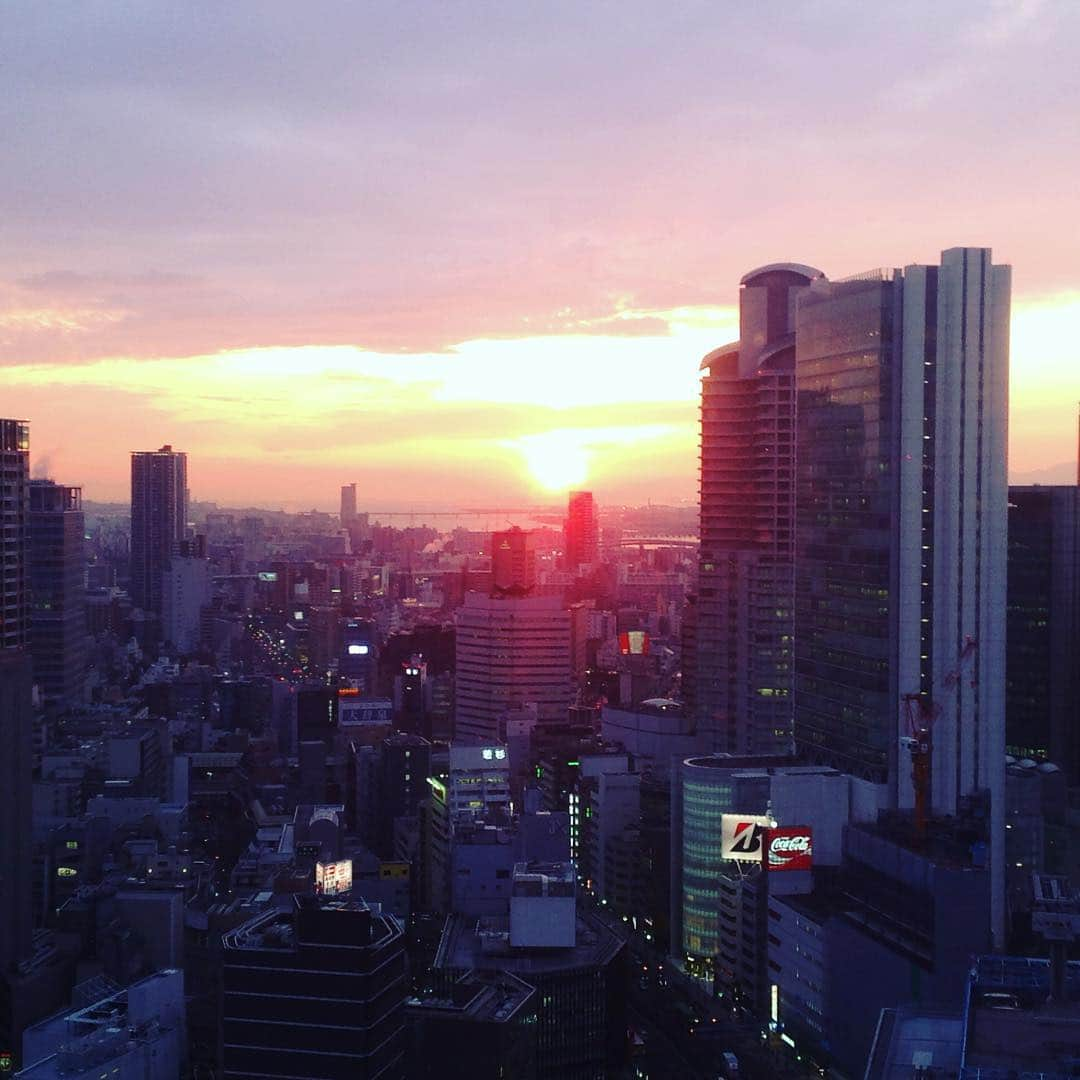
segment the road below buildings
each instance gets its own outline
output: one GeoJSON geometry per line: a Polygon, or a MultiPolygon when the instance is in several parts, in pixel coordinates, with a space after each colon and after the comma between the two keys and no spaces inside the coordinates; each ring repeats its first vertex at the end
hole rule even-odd
{"type": "Polygon", "coordinates": [[[728,1050],[738,1057],[740,1080],[821,1080],[818,1070],[796,1060],[783,1044],[763,1038],[760,1025],[754,1020],[734,1019],[726,1002],[713,996],[705,984],[684,974],[638,933],[632,933],[626,924],[602,911],[601,918],[628,940],[630,975],[628,995],[629,1023],[643,1041],[633,1061],[633,1075],[648,1079],[677,1078],[712,1080],[722,1076],[722,1054],[728,1050]]]}

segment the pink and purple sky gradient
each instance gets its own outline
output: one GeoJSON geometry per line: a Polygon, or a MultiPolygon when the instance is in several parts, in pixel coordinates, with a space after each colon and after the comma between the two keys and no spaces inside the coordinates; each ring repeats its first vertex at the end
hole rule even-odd
{"type": "Polygon", "coordinates": [[[677,2],[296,2],[241,0],[162,5],[5,0],[0,34],[0,415],[29,417],[36,468],[101,500],[128,497],[128,451],[170,443],[188,451],[192,495],[229,504],[333,507],[340,483],[357,480],[362,506],[410,508],[544,499],[564,485],[589,484],[603,502],[695,499],[697,366],[704,352],[735,337],[736,282],[748,268],[780,259],[810,263],[837,277],[877,266],[936,261],[942,247],[983,244],[1014,267],[1012,479],[1068,482],[1075,476],[1076,404],[1080,394],[1080,4],[1062,3],[677,2]]]}

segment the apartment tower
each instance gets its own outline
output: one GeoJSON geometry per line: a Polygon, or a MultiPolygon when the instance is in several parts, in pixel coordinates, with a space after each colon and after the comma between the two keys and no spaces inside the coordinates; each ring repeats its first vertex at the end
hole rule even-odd
{"type": "Polygon", "coordinates": [[[4,750],[0,755],[0,1036],[7,1037],[12,1004],[7,991],[19,963],[30,955],[32,936],[32,662],[29,647],[29,426],[23,421],[0,418],[0,741],[4,750]]]}
{"type": "Polygon", "coordinates": [[[748,754],[789,752],[792,744],[792,660],[794,588],[795,297],[822,273],[811,267],[789,263],[764,266],[745,275],[740,282],[740,341],[710,352],[702,362],[700,510],[700,554],[695,633],[695,705],[703,751],[748,754]]]}
{"type": "Polygon", "coordinates": [[[64,486],[47,479],[34,479],[29,485],[30,573],[30,628],[34,678],[46,703],[76,702],[82,694],[87,662],[85,526],[81,488],[64,486]]]}
{"type": "Polygon", "coordinates": [[[598,557],[598,529],[596,509],[593,494],[587,491],[574,491],[569,494],[567,516],[564,527],[565,554],[566,568],[571,571],[577,571],[580,566],[595,563],[598,557]]]}
{"type": "Polygon", "coordinates": [[[155,451],[133,452],[131,456],[131,588],[133,601],[140,609],[161,614],[163,609],[163,575],[172,556],[185,536],[188,497],[187,486],[187,455],[166,445],[155,451]]]}

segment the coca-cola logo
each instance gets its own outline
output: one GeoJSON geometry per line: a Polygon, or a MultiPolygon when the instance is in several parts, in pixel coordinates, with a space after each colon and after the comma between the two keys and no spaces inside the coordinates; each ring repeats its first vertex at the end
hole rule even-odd
{"type": "Polygon", "coordinates": [[[788,869],[808,869],[812,864],[812,834],[809,829],[790,828],[771,830],[767,841],[766,854],[768,867],[775,870],[788,869]]]}

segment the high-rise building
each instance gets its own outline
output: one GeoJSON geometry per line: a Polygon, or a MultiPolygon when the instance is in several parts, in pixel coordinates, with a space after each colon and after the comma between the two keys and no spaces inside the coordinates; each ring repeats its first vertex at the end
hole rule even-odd
{"type": "Polygon", "coordinates": [[[134,603],[144,610],[161,614],[163,609],[163,575],[172,556],[185,536],[188,502],[186,453],[174,451],[171,445],[165,445],[156,451],[132,452],[131,459],[131,589],[134,603]]]}
{"type": "Polygon", "coordinates": [[[902,695],[918,693],[935,708],[928,803],[934,815],[957,815],[966,796],[989,796],[994,938],[1003,936],[1007,421],[1010,267],[993,265],[989,249],[957,248],[943,252],[941,265],[877,271],[835,283],[819,279],[797,297],[796,330],[795,660],[794,725],[796,744],[804,753],[873,784],[879,806],[910,807],[915,803],[912,761],[902,742],[910,732],[902,695]]]}
{"type": "Polygon", "coordinates": [[[567,568],[575,572],[580,566],[596,562],[598,557],[598,529],[596,511],[592,492],[574,491],[568,495],[568,512],[564,528],[565,558],[567,568]]]}
{"type": "Polygon", "coordinates": [[[357,500],[356,483],[341,486],[340,497],[340,525],[346,530],[357,518],[357,500]]]}
{"type": "Polygon", "coordinates": [[[77,701],[84,683],[87,655],[85,564],[85,529],[80,488],[61,486],[50,480],[32,480],[29,487],[30,509],[30,631],[34,678],[46,702],[77,701]]]}
{"type": "Polygon", "coordinates": [[[470,592],[456,615],[456,719],[455,738],[490,744],[498,742],[499,720],[507,711],[535,702],[539,726],[565,721],[571,700],[570,616],[558,597],[487,596],[470,592]]]}
{"type": "Polygon", "coordinates": [[[973,799],[988,801],[995,939],[1003,935],[1007,393],[1010,269],[994,265],[988,249],[960,248],[944,251],[940,265],[874,271],[834,283],[810,267],[776,263],[743,278],[739,342],[706,357],[702,415],[701,568],[697,606],[695,694],[701,727],[718,751],[767,733],[771,715],[780,740],[789,714],[797,750],[808,759],[850,773],[861,819],[887,808],[911,809],[916,802],[905,695],[918,695],[935,713],[926,806],[933,815],[956,815],[973,799]]]}
{"type": "Polygon", "coordinates": [[[492,533],[492,578],[493,590],[497,593],[512,591],[523,593],[530,591],[536,585],[536,558],[535,539],[532,533],[515,526],[507,530],[492,533]]]}
{"type": "MultiPolygon", "coordinates": [[[[16,964],[30,955],[32,939],[31,885],[32,879],[32,662],[28,646],[29,540],[29,431],[26,422],[0,418],[0,743],[4,749],[0,756],[0,984],[15,973],[16,964]]],[[[4,1015],[0,1015],[0,1034],[8,1034],[4,1015]]],[[[8,999],[0,985],[0,998],[8,999]]]]}
{"type": "Polygon", "coordinates": [[[796,264],[772,264],[746,274],[740,282],[740,341],[711,352],[702,362],[699,578],[694,629],[696,644],[690,665],[699,731],[704,751],[747,754],[788,752],[792,739],[792,693],[795,389],[795,296],[822,274],[817,269],[796,264]]]}
{"type": "Polygon", "coordinates": [[[29,485],[29,427],[25,421],[2,419],[0,423],[0,542],[0,649],[21,648],[27,644],[29,593],[29,566],[27,557],[29,485]]]}
{"type": "Polygon", "coordinates": [[[203,609],[210,604],[213,592],[210,561],[205,557],[205,537],[199,537],[195,543],[181,541],[176,552],[169,560],[164,571],[162,605],[162,622],[164,638],[183,654],[194,653],[199,647],[203,609]]]}
{"type": "Polygon", "coordinates": [[[836,283],[819,280],[798,298],[796,329],[798,413],[796,499],[795,732],[798,745],[830,764],[888,787],[891,805],[911,805],[910,763],[903,760],[898,737],[906,728],[901,695],[921,691],[941,707],[934,736],[933,810],[955,814],[958,798],[983,788],[999,792],[1003,766],[1007,494],[1006,457],[1010,269],[993,265],[986,249],[954,249],[944,252],[941,265],[874,272],[836,283]],[[964,678],[954,678],[970,641],[977,646],[964,678]]]}
{"type": "Polygon", "coordinates": [[[1006,698],[1006,740],[1009,752],[1019,757],[1051,761],[1065,771],[1071,783],[1080,782],[1080,672],[1076,669],[1080,642],[1080,509],[1076,485],[1048,486],[1011,487],[1009,491],[1006,698]]]}

